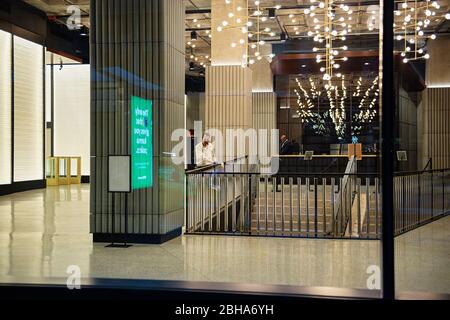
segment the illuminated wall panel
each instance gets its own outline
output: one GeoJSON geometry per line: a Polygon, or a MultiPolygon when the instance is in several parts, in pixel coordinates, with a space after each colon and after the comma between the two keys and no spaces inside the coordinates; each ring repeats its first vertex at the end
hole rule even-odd
{"type": "Polygon", "coordinates": [[[54,68],[54,152],[55,156],[82,156],[82,175],[90,175],[90,65],[79,65],[64,65],[62,69],[54,68]]]}
{"type": "Polygon", "coordinates": [[[14,36],[14,182],[38,180],[43,179],[43,131],[44,111],[43,90],[44,86],[43,69],[43,48],[42,46],[14,36]]]}
{"type": "Polygon", "coordinates": [[[4,32],[0,30],[0,184],[11,184],[11,34],[4,32]]]}

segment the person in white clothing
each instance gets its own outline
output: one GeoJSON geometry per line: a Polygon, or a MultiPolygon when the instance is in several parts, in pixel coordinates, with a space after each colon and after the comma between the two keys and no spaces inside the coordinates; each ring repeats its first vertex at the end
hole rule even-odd
{"type": "Polygon", "coordinates": [[[215,151],[215,147],[213,143],[211,142],[211,138],[209,134],[205,133],[202,140],[199,144],[196,145],[195,149],[195,153],[196,165],[199,166],[204,166],[213,164],[217,162],[215,151]]]}

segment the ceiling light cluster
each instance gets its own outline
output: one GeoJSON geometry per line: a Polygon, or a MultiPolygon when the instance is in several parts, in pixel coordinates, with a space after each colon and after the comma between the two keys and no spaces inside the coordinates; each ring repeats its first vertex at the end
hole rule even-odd
{"type": "Polygon", "coordinates": [[[228,9],[227,20],[223,20],[221,24],[217,27],[217,31],[220,32],[231,29],[237,29],[241,31],[242,36],[232,41],[229,45],[233,48],[240,46],[246,46],[246,53],[243,55],[242,68],[253,64],[265,57],[270,59],[274,57],[274,54],[264,54],[262,48],[266,43],[264,39],[268,37],[276,37],[277,35],[275,31],[268,27],[262,27],[262,23],[267,21],[267,20],[275,18],[275,10],[281,9],[281,5],[277,5],[274,7],[266,8],[262,8],[261,1],[257,0],[253,2],[253,7],[248,6],[248,10],[236,4],[236,1],[232,0],[224,0],[227,8],[228,9]]]}
{"type": "Polygon", "coordinates": [[[196,55],[192,53],[189,57],[191,61],[192,62],[197,63],[201,66],[204,67],[210,64],[211,60],[211,59],[209,55],[203,56],[196,56],[196,55]]]}
{"type": "Polygon", "coordinates": [[[326,81],[320,80],[320,78],[302,77],[295,78],[296,84],[294,91],[297,97],[298,111],[297,109],[292,117],[300,118],[302,123],[309,124],[316,134],[330,134],[333,130],[339,139],[344,139],[351,125],[352,136],[360,134],[362,129],[366,127],[371,123],[377,120],[377,114],[379,98],[379,77],[374,72],[353,78],[352,75],[341,75],[341,77],[326,81]]]}
{"type": "MultiPolygon", "coordinates": [[[[346,61],[349,59],[343,53],[349,48],[342,42],[345,41],[348,34],[352,32],[352,25],[348,22],[353,12],[348,5],[341,3],[344,0],[310,0],[311,6],[303,11],[313,20],[314,25],[313,30],[308,31],[308,36],[313,37],[313,40],[319,44],[312,49],[317,53],[316,58],[316,62],[323,65],[320,70],[323,74],[323,80],[332,80],[336,70],[340,68],[340,61],[346,61]]],[[[337,77],[341,74],[336,73],[337,77]]]]}
{"type": "Polygon", "coordinates": [[[371,83],[370,80],[365,83],[370,86],[366,90],[363,96],[361,94],[361,87],[363,83],[362,77],[359,78],[357,83],[356,92],[352,95],[355,97],[361,97],[358,107],[358,112],[353,116],[352,131],[352,135],[360,135],[362,130],[364,126],[372,122],[376,119],[377,111],[377,104],[379,97],[379,78],[377,75],[371,83]]]}
{"type": "Polygon", "coordinates": [[[298,88],[295,88],[294,91],[297,96],[298,111],[294,114],[296,118],[300,118],[302,123],[313,123],[313,128],[317,133],[325,130],[324,123],[325,119],[330,116],[339,139],[344,137],[346,126],[345,122],[346,116],[346,103],[348,96],[345,77],[343,74],[338,81],[334,80],[335,84],[329,80],[325,82],[324,86],[326,94],[326,101],[328,101],[329,107],[321,116],[319,108],[321,101],[322,92],[315,83],[313,79],[309,78],[309,88],[307,89],[297,77],[295,80],[298,88]],[[317,112],[313,112],[315,106],[317,106],[317,112]]]}
{"type": "Polygon", "coordinates": [[[341,139],[344,137],[346,126],[345,122],[346,116],[345,105],[345,101],[348,97],[347,93],[347,89],[345,85],[345,76],[341,76],[341,84],[339,89],[339,84],[333,85],[331,81],[325,84],[326,93],[329,101],[330,106],[329,113],[334,125],[337,136],[341,139]]]}
{"type": "Polygon", "coordinates": [[[412,1],[408,0],[405,0],[399,4],[398,10],[395,11],[395,15],[402,18],[402,21],[400,25],[394,24],[395,39],[403,42],[403,48],[399,52],[401,55],[404,63],[422,59],[429,59],[430,55],[426,49],[426,41],[429,39],[433,40],[436,39],[436,34],[427,32],[427,29],[430,25],[432,19],[437,20],[445,18],[445,19],[450,20],[450,14],[437,14],[440,7],[439,3],[437,1],[425,0],[421,1],[417,0],[412,1]]]}
{"type": "Polygon", "coordinates": [[[297,116],[296,117],[301,119],[301,123],[308,123],[313,114],[312,111],[314,105],[311,99],[315,99],[319,97],[321,93],[317,90],[315,85],[312,79],[310,77],[310,82],[311,86],[309,92],[302,85],[298,78],[295,79],[298,89],[295,87],[294,92],[297,96],[297,102],[298,108],[296,112],[297,116]],[[310,95],[311,92],[311,97],[310,95]]]}
{"type": "MultiPolygon", "coordinates": [[[[195,50],[197,47],[197,43],[200,38],[207,42],[208,41],[203,39],[205,35],[199,35],[199,31],[194,30],[190,31],[190,35],[189,39],[186,43],[188,47],[188,52],[186,53],[189,58],[189,70],[194,71],[199,70],[198,66],[200,66],[200,70],[210,64],[211,60],[210,55],[199,55],[195,54],[195,50]]],[[[196,18],[190,21],[196,25],[198,29],[202,26],[196,18]]],[[[211,39],[211,34],[210,30],[204,30],[205,34],[211,39]]]]}
{"type": "Polygon", "coordinates": [[[365,91],[364,95],[360,101],[358,108],[361,110],[355,115],[355,119],[364,122],[372,122],[377,112],[376,105],[379,96],[379,92],[378,83],[379,77],[377,76],[372,82],[370,87],[365,91]]]}
{"type": "Polygon", "coordinates": [[[353,93],[353,97],[359,97],[361,93],[362,79],[362,77],[359,77],[358,81],[357,79],[357,84],[355,92],[353,93]]]}

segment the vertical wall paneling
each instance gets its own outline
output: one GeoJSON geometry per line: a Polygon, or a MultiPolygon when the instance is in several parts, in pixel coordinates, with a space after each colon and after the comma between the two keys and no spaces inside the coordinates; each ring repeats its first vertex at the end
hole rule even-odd
{"type": "Polygon", "coordinates": [[[417,127],[418,94],[414,92],[406,92],[403,87],[399,85],[397,97],[396,96],[398,108],[396,116],[397,146],[398,150],[406,151],[408,156],[409,161],[405,162],[396,162],[396,171],[415,171],[422,168],[417,168],[418,160],[417,162],[418,154],[418,125],[417,127]]]}
{"type": "Polygon", "coordinates": [[[424,91],[423,95],[421,116],[423,121],[419,122],[421,126],[421,137],[419,137],[422,165],[425,165],[429,158],[432,158],[433,169],[450,168],[450,162],[450,88],[429,88],[424,91]]]}
{"type": "Polygon", "coordinates": [[[91,188],[91,229],[95,241],[101,241],[102,236],[111,232],[111,221],[110,217],[112,196],[107,193],[106,164],[108,154],[130,154],[130,103],[132,95],[153,101],[153,169],[154,183],[152,188],[134,191],[128,195],[115,195],[116,206],[116,232],[125,232],[125,196],[128,203],[128,232],[135,236],[140,236],[140,241],[150,241],[150,235],[163,235],[180,228],[183,222],[183,188],[184,182],[183,165],[174,165],[170,153],[175,144],[171,139],[173,130],[184,127],[184,6],[182,0],[93,0],[91,4],[91,188]]]}
{"type": "Polygon", "coordinates": [[[426,83],[428,88],[423,91],[422,98],[422,102],[418,110],[418,136],[419,144],[418,148],[419,152],[419,162],[420,170],[427,163],[429,158],[432,158],[433,169],[450,168],[450,72],[448,72],[450,65],[450,57],[448,50],[450,43],[450,35],[441,35],[435,40],[427,43],[428,51],[431,57],[426,62],[426,83]]]}
{"type": "MultiPolygon", "coordinates": [[[[53,155],[52,150],[53,152],[52,131],[52,127],[47,127],[46,124],[49,123],[53,126],[52,119],[52,113],[53,83],[52,72],[53,66],[50,64],[46,64],[45,69],[45,121],[44,125],[45,135],[44,139],[45,149],[45,159],[53,155]]],[[[47,51],[47,55],[49,54],[47,51]]],[[[47,176],[47,171],[46,174],[47,176]]]]}
{"type": "Polygon", "coordinates": [[[43,179],[44,155],[43,146],[44,126],[44,71],[43,48],[42,46],[15,36],[14,38],[14,144],[13,148],[14,152],[14,182],[30,181],[43,179]]]}
{"type": "Polygon", "coordinates": [[[12,113],[11,94],[12,90],[11,85],[11,71],[12,67],[11,48],[11,34],[0,30],[0,185],[7,184],[11,184],[12,176],[12,165],[11,161],[12,145],[11,140],[12,122],[11,111],[12,113]]]}
{"type": "Polygon", "coordinates": [[[267,138],[266,145],[262,145],[263,141],[258,141],[258,150],[267,150],[265,154],[272,156],[273,154],[272,150],[271,137],[271,130],[276,129],[276,94],[273,92],[253,92],[252,110],[253,128],[257,130],[263,129],[267,130],[267,138]]]}
{"type": "MultiPolygon", "coordinates": [[[[204,129],[216,129],[221,131],[225,144],[229,143],[226,139],[226,129],[241,129],[246,130],[252,127],[252,73],[251,69],[238,66],[211,66],[206,68],[206,87],[205,94],[206,98],[205,109],[205,120],[204,129]]],[[[225,145],[222,150],[224,161],[243,156],[235,151],[233,155],[225,155],[225,145]]]]}

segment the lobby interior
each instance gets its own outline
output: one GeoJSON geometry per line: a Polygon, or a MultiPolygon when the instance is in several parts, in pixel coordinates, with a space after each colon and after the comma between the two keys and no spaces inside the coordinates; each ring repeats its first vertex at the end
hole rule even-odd
{"type": "Polygon", "coordinates": [[[386,58],[383,24],[383,0],[123,0],[7,0],[0,7],[0,284],[66,285],[70,267],[78,267],[83,285],[100,279],[159,280],[210,285],[227,290],[249,290],[301,294],[307,288],[318,288],[319,295],[381,298],[386,219],[391,220],[396,298],[450,297],[450,129],[450,32],[450,0],[394,0],[393,54],[386,58]],[[134,111],[148,107],[150,128],[149,182],[139,186],[134,179],[134,111]],[[210,132],[217,152],[217,163],[197,167],[194,147],[202,142],[203,132],[210,132]],[[114,178],[123,176],[110,171],[112,157],[130,158],[127,191],[112,191],[114,178]],[[384,144],[392,146],[390,176],[385,164],[384,144]],[[281,152],[279,137],[286,135],[291,147],[288,153],[281,152]],[[391,61],[392,82],[384,80],[385,60],[391,61]],[[383,98],[386,83],[391,83],[392,99],[383,98]],[[383,195],[387,182],[392,182],[392,195],[383,195]],[[109,243],[121,244],[125,242],[131,247],[108,247],[109,243]],[[249,131],[259,134],[253,142],[249,131]],[[224,134],[234,129],[235,137],[224,134]]]}

